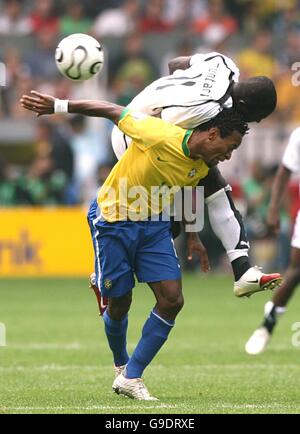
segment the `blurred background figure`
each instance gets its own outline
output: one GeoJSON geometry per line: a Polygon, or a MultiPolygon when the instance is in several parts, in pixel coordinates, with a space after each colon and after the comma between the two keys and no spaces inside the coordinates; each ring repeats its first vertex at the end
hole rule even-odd
{"type": "Polygon", "coordinates": [[[109,75],[116,100],[120,104],[126,106],[140,91],[154,80],[158,75],[156,66],[147,52],[145,48],[143,37],[141,33],[132,33],[126,37],[121,48],[121,52],[111,60],[109,68],[109,75]]]}
{"type": "Polygon", "coordinates": [[[87,118],[76,114],[69,120],[70,128],[70,142],[74,157],[74,175],[73,179],[74,183],[74,188],[76,192],[79,203],[89,204],[95,196],[98,188],[97,179],[98,167],[108,161],[109,157],[105,146],[98,135],[87,127],[87,118]]]}
{"type": "Polygon", "coordinates": [[[35,0],[34,7],[30,15],[30,19],[32,27],[34,33],[38,34],[41,30],[46,30],[52,33],[57,34],[59,31],[59,19],[56,13],[54,0],[35,0]]]}
{"type": "Polygon", "coordinates": [[[9,36],[16,35],[22,36],[23,35],[28,35],[32,30],[32,23],[29,17],[25,13],[23,6],[24,2],[21,0],[4,0],[3,9],[0,13],[0,34],[9,36]]]}
{"type": "Polygon", "coordinates": [[[35,49],[27,55],[25,59],[25,63],[29,70],[31,76],[35,79],[39,81],[50,81],[54,79],[59,76],[58,69],[57,71],[56,65],[53,61],[53,57],[55,52],[58,40],[57,39],[57,34],[50,29],[50,28],[46,26],[37,31],[36,36],[36,42],[35,49]]]}
{"type": "Polygon", "coordinates": [[[259,31],[254,37],[249,48],[242,49],[238,57],[238,64],[242,71],[243,75],[242,79],[248,78],[252,76],[263,75],[273,78],[278,74],[278,64],[272,52],[272,35],[269,30],[263,30],[259,31]]]}
{"type": "Polygon", "coordinates": [[[265,268],[269,270],[276,268],[277,269],[284,270],[288,264],[289,256],[289,245],[291,224],[291,220],[289,216],[289,204],[287,200],[285,204],[280,216],[281,224],[278,247],[276,246],[276,242],[269,232],[266,221],[268,206],[270,201],[272,185],[277,171],[277,167],[264,167],[259,159],[251,164],[251,175],[243,182],[242,186],[247,205],[246,224],[247,231],[250,241],[259,241],[256,248],[250,250],[254,257],[252,262],[261,264],[265,268]]]}
{"type": "Polygon", "coordinates": [[[207,11],[207,2],[204,0],[165,0],[165,8],[164,17],[168,23],[172,23],[173,28],[179,29],[185,31],[189,31],[190,26],[192,21],[204,15],[207,11]]]}
{"type": "Polygon", "coordinates": [[[14,206],[17,204],[16,197],[16,180],[13,174],[13,169],[4,158],[0,156],[0,206],[14,206]]]}
{"type": "Polygon", "coordinates": [[[36,157],[27,175],[33,185],[40,186],[41,191],[44,191],[45,197],[42,198],[42,203],[61,204],[71,204],[77,201],[71,194],[71,185],[73,179],[74,163],[74,158],[70,143],[67,136],[59,129],[55,128],[44,120],[39,122],[35,147],[36,153],[36,157]]]}
{"type": "Polygon", "coordinates": [[[226,10],[226,6],[223,0],[212,0],[208,2],[208,7],[206,12],[204,16],[194,17],[192,23],[192,30],[197,34],[205,35],[206,38],[213,38],[217,35],[222,35],[222,37],[228,36],[237,32],[238,28],[238,24],[234,17],[230,16],[226,10]]]}
{"type": "Polygon", "coordinates": [[[59,24],[60,34],[67,36],[74,33],[86,33],[88,34],[91,30],[92,20],[86,16],[85,7],[83,2],[79,0],[72,0],[67,2],[66,12],[60,19],[59,24]]]}
{"type": "Polygon", "coordinates": [[[172,23],[168,21],[165,17],[165,0],[147,0],[146,4],[138,25],[139,30],[143,33],[159,33],[170,32],[173,27],[172,23]]]}
{"type": "Polygon", "coordinates": [[[140,11],[140,0],[125,0],[121,6],[122,7],[116,8],[108,9],[102,12],[96,19],[93,25],[92,31],[95,36],[100,38],[106,36],[121,37],[135,30],[137,25],[137,21],[140,11]]]}

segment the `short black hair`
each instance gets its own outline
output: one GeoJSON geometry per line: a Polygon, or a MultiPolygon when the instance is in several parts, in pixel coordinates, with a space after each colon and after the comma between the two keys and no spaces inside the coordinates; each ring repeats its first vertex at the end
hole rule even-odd
{"type": "Polygon", "coordinates": [[[235,131],[237,131],[243,136],[250,130],[247,123],[242,115],[232,108],[224,108],[217,116],[206,122],[198,126],[195,130],[202,131],[207,131],[212,128],[219,128],[221,138],[226,138],[235,131]]]}
{"type": "Polygon", "coordinates": [[[268,116],[275,110],[277,103],[277,94],[275,86],[272,80],[264,76],[255,76],[234,85],[233,92],[233,106],[238,112],[242,114],[247,122],[259,121],[268,116]]]}

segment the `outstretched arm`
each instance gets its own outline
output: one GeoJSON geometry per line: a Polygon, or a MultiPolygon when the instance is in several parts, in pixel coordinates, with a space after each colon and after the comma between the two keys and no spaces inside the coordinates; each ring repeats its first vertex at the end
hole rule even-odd
{"type": "MultiPolygon", "coordinates": [[[[83,100],[74,101],[68,101],[67,113],[81,114],[85,116],[97,117],[101,117],[109,119],[117,125],[120,119],[120,117],[125,107],[121,106],[105,101],[83,100]]],[[[21,105],[26,109],[35,112],[37,116],[48,115],[55,113],[55,103],[56,99],[52,96],[39,93],[35,91],[31,91],[31,95],[23,95],[20,101],[21,105]]]]}

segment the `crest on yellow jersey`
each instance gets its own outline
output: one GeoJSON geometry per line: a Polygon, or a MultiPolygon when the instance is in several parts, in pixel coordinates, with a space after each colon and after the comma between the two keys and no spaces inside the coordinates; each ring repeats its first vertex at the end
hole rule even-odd
{"type": "Polygon", "coordinates": [[[104,282],[105,289],[109,290],[110,289],[112,288],[112,281],[109,279],[105,279],[104,282]]]}
{"type": "Polygon", "coordinates": [[[197,172],[197,170],[196,169],[192,169],[188,175],[188,176],[192,178],[192,177],[196,176],[197,172]]]}

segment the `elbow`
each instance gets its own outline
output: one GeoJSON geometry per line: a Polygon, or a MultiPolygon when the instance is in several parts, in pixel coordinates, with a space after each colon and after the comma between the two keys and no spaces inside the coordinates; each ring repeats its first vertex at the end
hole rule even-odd
{"type": "Polygon", "coordinates": [[[170,74],[172,74],[177,70],[179,69],[184,70],[188,69],[190,66],[190,62],[191,56],[187,57],[179,57],[175,58],[168,62],[168,65],[170,74]]]}
{"type": "Polygon", "coordinates": [[[170,61],[169,60],[168,65],[169,73],[172,74],[176,69],[176,61],[175,63],[174,59],[170,61]]]}

